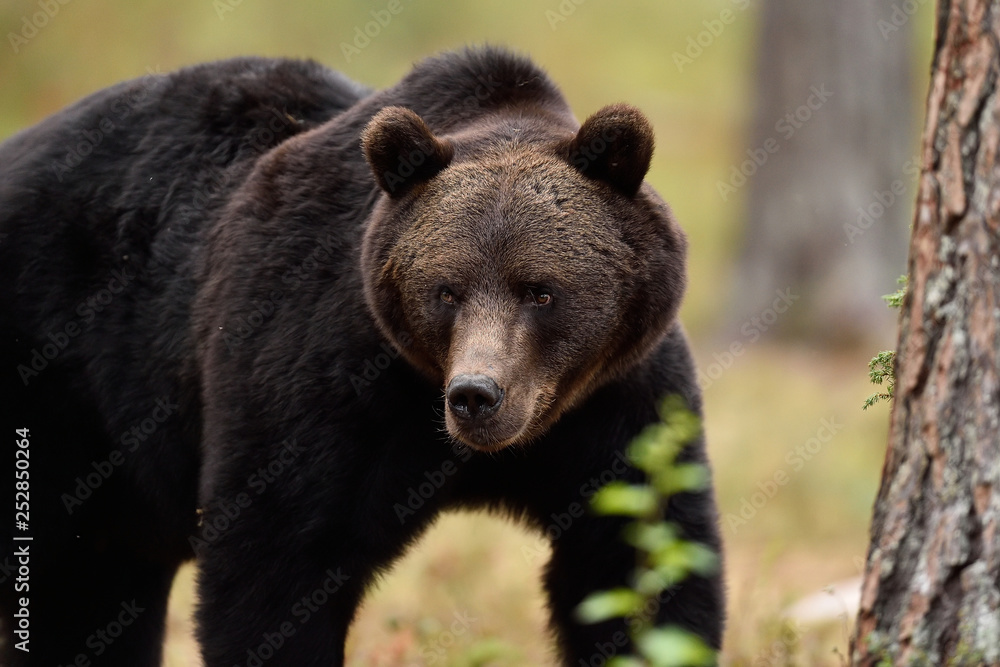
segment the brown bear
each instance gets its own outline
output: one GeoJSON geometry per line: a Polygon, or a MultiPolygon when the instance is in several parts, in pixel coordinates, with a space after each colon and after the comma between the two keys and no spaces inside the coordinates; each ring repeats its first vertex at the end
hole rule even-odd
{"type": "MultiPolygon", "coordinates": [[[[602,108],[579,126],[560,93],[537,66],[501,49],[480,47],[427,59],[393,87],[374,93],[312,62],[240,59],[195,67],[103,90],[0,145],[0,356],[4,370],[3,422],[29,429],[34,519],[31,649],[39,664],[159,664],[167,593],[178,564],[195,556],[199,565],[198,631],[206,666],[343,664],[346,633],[365,590],[445,508],[485,508],[524,522],[550,537],[553,554],[544,574],[553,627],[565,665],[596,665],[630,648],[624,620],[582,625],[573,610],[590,591],[627,584],[636,555],[619,537],[624,521],[583,511],[598,485],[640,477],[621,454],[670,393],[701,409],[693,364],[676,315],[684,287],[686,241],[665,203],[644,180],[653,150],[653,132],[640,111],[622,104],[602,108]]],[[[720,574],[680,582],[653,609],[658,621],[685,626],[718,648],[725,614],[720,574]]],[[[713,494],[710,490],[674,496],[668,512],[687,538],[720,548],[713,494]]],[[[7,664],[25,664],[17,643],[19,595],[7,580],[1,598],[7,664]]],[[[705,462],[704,442],[687,447],[684,460],[705,462]]]]}

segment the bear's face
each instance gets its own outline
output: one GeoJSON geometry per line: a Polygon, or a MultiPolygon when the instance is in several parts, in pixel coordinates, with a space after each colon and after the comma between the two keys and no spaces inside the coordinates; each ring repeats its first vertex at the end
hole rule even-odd
{"type": "Polygon", "coordinates": [[[362,263],[369,306],[382,331],[402,350],[405,358],[443,387],[447,430],[453,437],[483,451],[527,442],[544,432],[565,410],[577,404],[603,382],[635,363],[661,336],[675,315],[683,287],[684,241],[665,206],[649,188],[639,190],[653,147],[648,125],[636,110],[619,106],[597,112],[575,136],[496,126],[476,135],[436,138],[413,111],[387,107],[372,120],[364,134],[365,153],[385,194],[374,211],[365,236],[362,263]]]}

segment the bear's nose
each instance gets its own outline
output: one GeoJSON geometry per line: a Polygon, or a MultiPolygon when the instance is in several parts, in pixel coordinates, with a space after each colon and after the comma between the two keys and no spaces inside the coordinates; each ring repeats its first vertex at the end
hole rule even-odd
{"type": "Polygon", "coordinates": [[[503,400],[504,393],[492,378],[483,374],[463,374],[454,377],[448,385],[446,393],[448,402],[453,412],[457,416],[468,419],[485,418],[495,413],[503,400]]]}

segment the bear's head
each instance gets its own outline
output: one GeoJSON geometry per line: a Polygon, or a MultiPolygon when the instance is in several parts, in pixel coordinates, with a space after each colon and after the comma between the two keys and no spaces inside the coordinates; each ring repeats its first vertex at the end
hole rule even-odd
{"type": "Polygon", "coordinates": [[[401,350],[406,359],[443,388],[447,431],[456,439],[485,452],[531,441],[602,384],[632,368],[664,335],[676,315],[684,287],[686,242],[666,205],[644,181],[654,147],[651,126],[639,111],[624,104],[600,109],[579,128],[541,115],[502,114],[479,126],[437,137],[415,112],[399,107],[385,107],[370,121],[362,136],[363,151],[383,193],[372,214],[363,241],[362,266],[367,303],[382,332],[401,350]]]}

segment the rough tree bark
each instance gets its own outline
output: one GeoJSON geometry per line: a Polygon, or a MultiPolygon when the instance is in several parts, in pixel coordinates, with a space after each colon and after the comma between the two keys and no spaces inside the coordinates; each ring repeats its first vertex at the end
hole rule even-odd
{"type": "Polygon", "coordinates": [[[921,159],[922,167],[909,259],[910,286],[901,313],[895,396],[881,487],[876,501],[861,605],[852,645],[853,664],[873,665],[886,658],[894,665],[1000,665],[1000,340],[1000,90],[1000,2],[983,0],[941,0],[937,12],[937,33],[921,159]]]}
{"type": "MultiPolygon", "coordinates": [[[[892,3],[867,0],[814,1],[764,0],[762,6],[750,150],[740,154],[736,169],[747,175],[747,216],[732,315],[736,324],[773,302],[775,290],[790,288],[801,299],[767,333],[824,340],[840,344],[877,339],[883,347],[894,333],[895,320],[879,297],[892,289],[905,266],[905,246],[916,174],[912,92],[912,22],[904,12],[893,22],[892,3]]],[[[741,181],[730,169],[730,183],[741,181]]],[[[719,194],[732,194],[723,187],[719,194]]]]}

